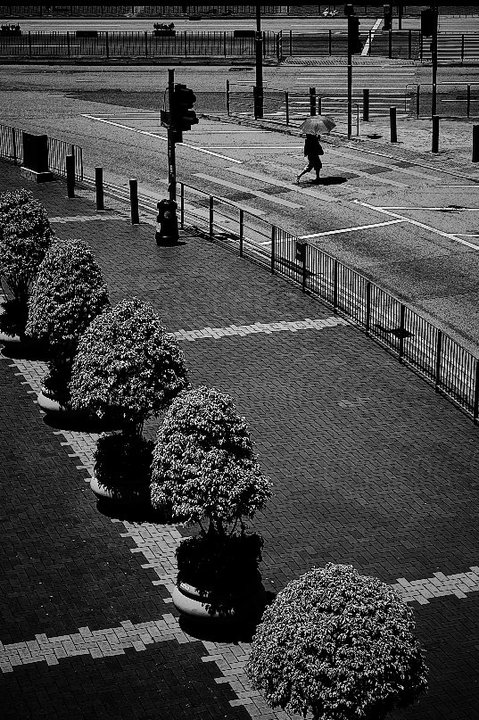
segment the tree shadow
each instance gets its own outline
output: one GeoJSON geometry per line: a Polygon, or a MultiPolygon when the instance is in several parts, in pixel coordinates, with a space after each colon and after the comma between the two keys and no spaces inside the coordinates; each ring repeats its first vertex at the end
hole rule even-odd
{"type": "Polygon", "coordinates": [[[121,429],[121,424],[117,421],[109,419],[100,419],[91,415],[74,411],[65,410],[56,412],[46,412],[43,418],[43,422],[51,428],[76,432],[85,432],[98,434],[106,432],[116,431],[121,429]]]}
{"type": "Polygon", "coordinates": [[[26,360],[34,360],[47,362],[49,358],[48,348],[45,344],[33,341],[24,340],[18,341],[14,341],[2,340],[1,343],[2,346],[1,351],[4,356],[13,360],[17,359],[26,360]]]}
{"type": "Polygon", "coordinates": [[[130,502],[126,500],[121,500],[105,498],[97,498],[97,510],[103,515],[109,518],[124,521],[141,523],[144,522],[168,525],[173,524],[170,514],[165,509],[155,510],[150,504],[149,499],[137,500],[130,502]]]}

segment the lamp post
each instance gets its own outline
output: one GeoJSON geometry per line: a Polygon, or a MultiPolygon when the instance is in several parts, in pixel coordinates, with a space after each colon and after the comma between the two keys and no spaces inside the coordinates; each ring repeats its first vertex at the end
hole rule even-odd
{"type": "Polygon", "coordinates": [[[436,116],[437,102],[437,66],[438,62],[437,53],[438,18],[438,9],[435,0],[434,0],[431,7],[433,20],[432,31],[431,51],[432,59],[432,116],[436,116]]]}
{"type": "Polygon", "coordinates": [[[261,11],[260,0],[256,0],[256,23],[255,46],[256,83],[254,91],[254,112],[255,118],[263,118],[263,39],[261,27],[261,11]]]}

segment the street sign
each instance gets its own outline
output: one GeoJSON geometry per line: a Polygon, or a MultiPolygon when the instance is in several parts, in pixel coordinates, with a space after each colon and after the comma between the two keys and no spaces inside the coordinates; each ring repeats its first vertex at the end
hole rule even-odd
{"type": "Polygon", "coordinates": [[[165,110],[160,110],[160,125],[167,128],[170,126],[170,112],[165,110]]]}

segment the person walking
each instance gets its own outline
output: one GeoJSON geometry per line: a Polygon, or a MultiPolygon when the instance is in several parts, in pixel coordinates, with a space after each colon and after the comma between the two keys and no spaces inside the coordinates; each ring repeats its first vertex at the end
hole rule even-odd
{"type": "Polygon", "coordinates": [[[300,178],[305,174],[313,170],[314,169],[316,173],[316,179],[312,181],[319,184],[320,180],[319,176],[322,166],[320,155],[324,154],[322,147],[319,141],[320,136],[310,134],[306,134],[304,146],[304,156],[308,158],[308,163],[301,173],[297,176],[296,181],[299,185],[300,178]]]}

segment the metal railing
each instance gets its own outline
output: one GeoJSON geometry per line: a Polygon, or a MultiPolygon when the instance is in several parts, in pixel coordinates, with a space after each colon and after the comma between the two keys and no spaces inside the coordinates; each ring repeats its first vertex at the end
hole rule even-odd
{"type": "MultiPolygon", "coordinates": [[[[83,157],[82,148],[77,145],[71,144],[54,138],[48,137],[48,166],[51,171],[61,176],[66,176],[66,159],[67,155],[73,155],[75,162],[75,180],[83,180],[83,157]]],[[[16,164],[23,164],[23,130],[11,126],[0,125],[0,157],[13,161],[16,164]]]]}

